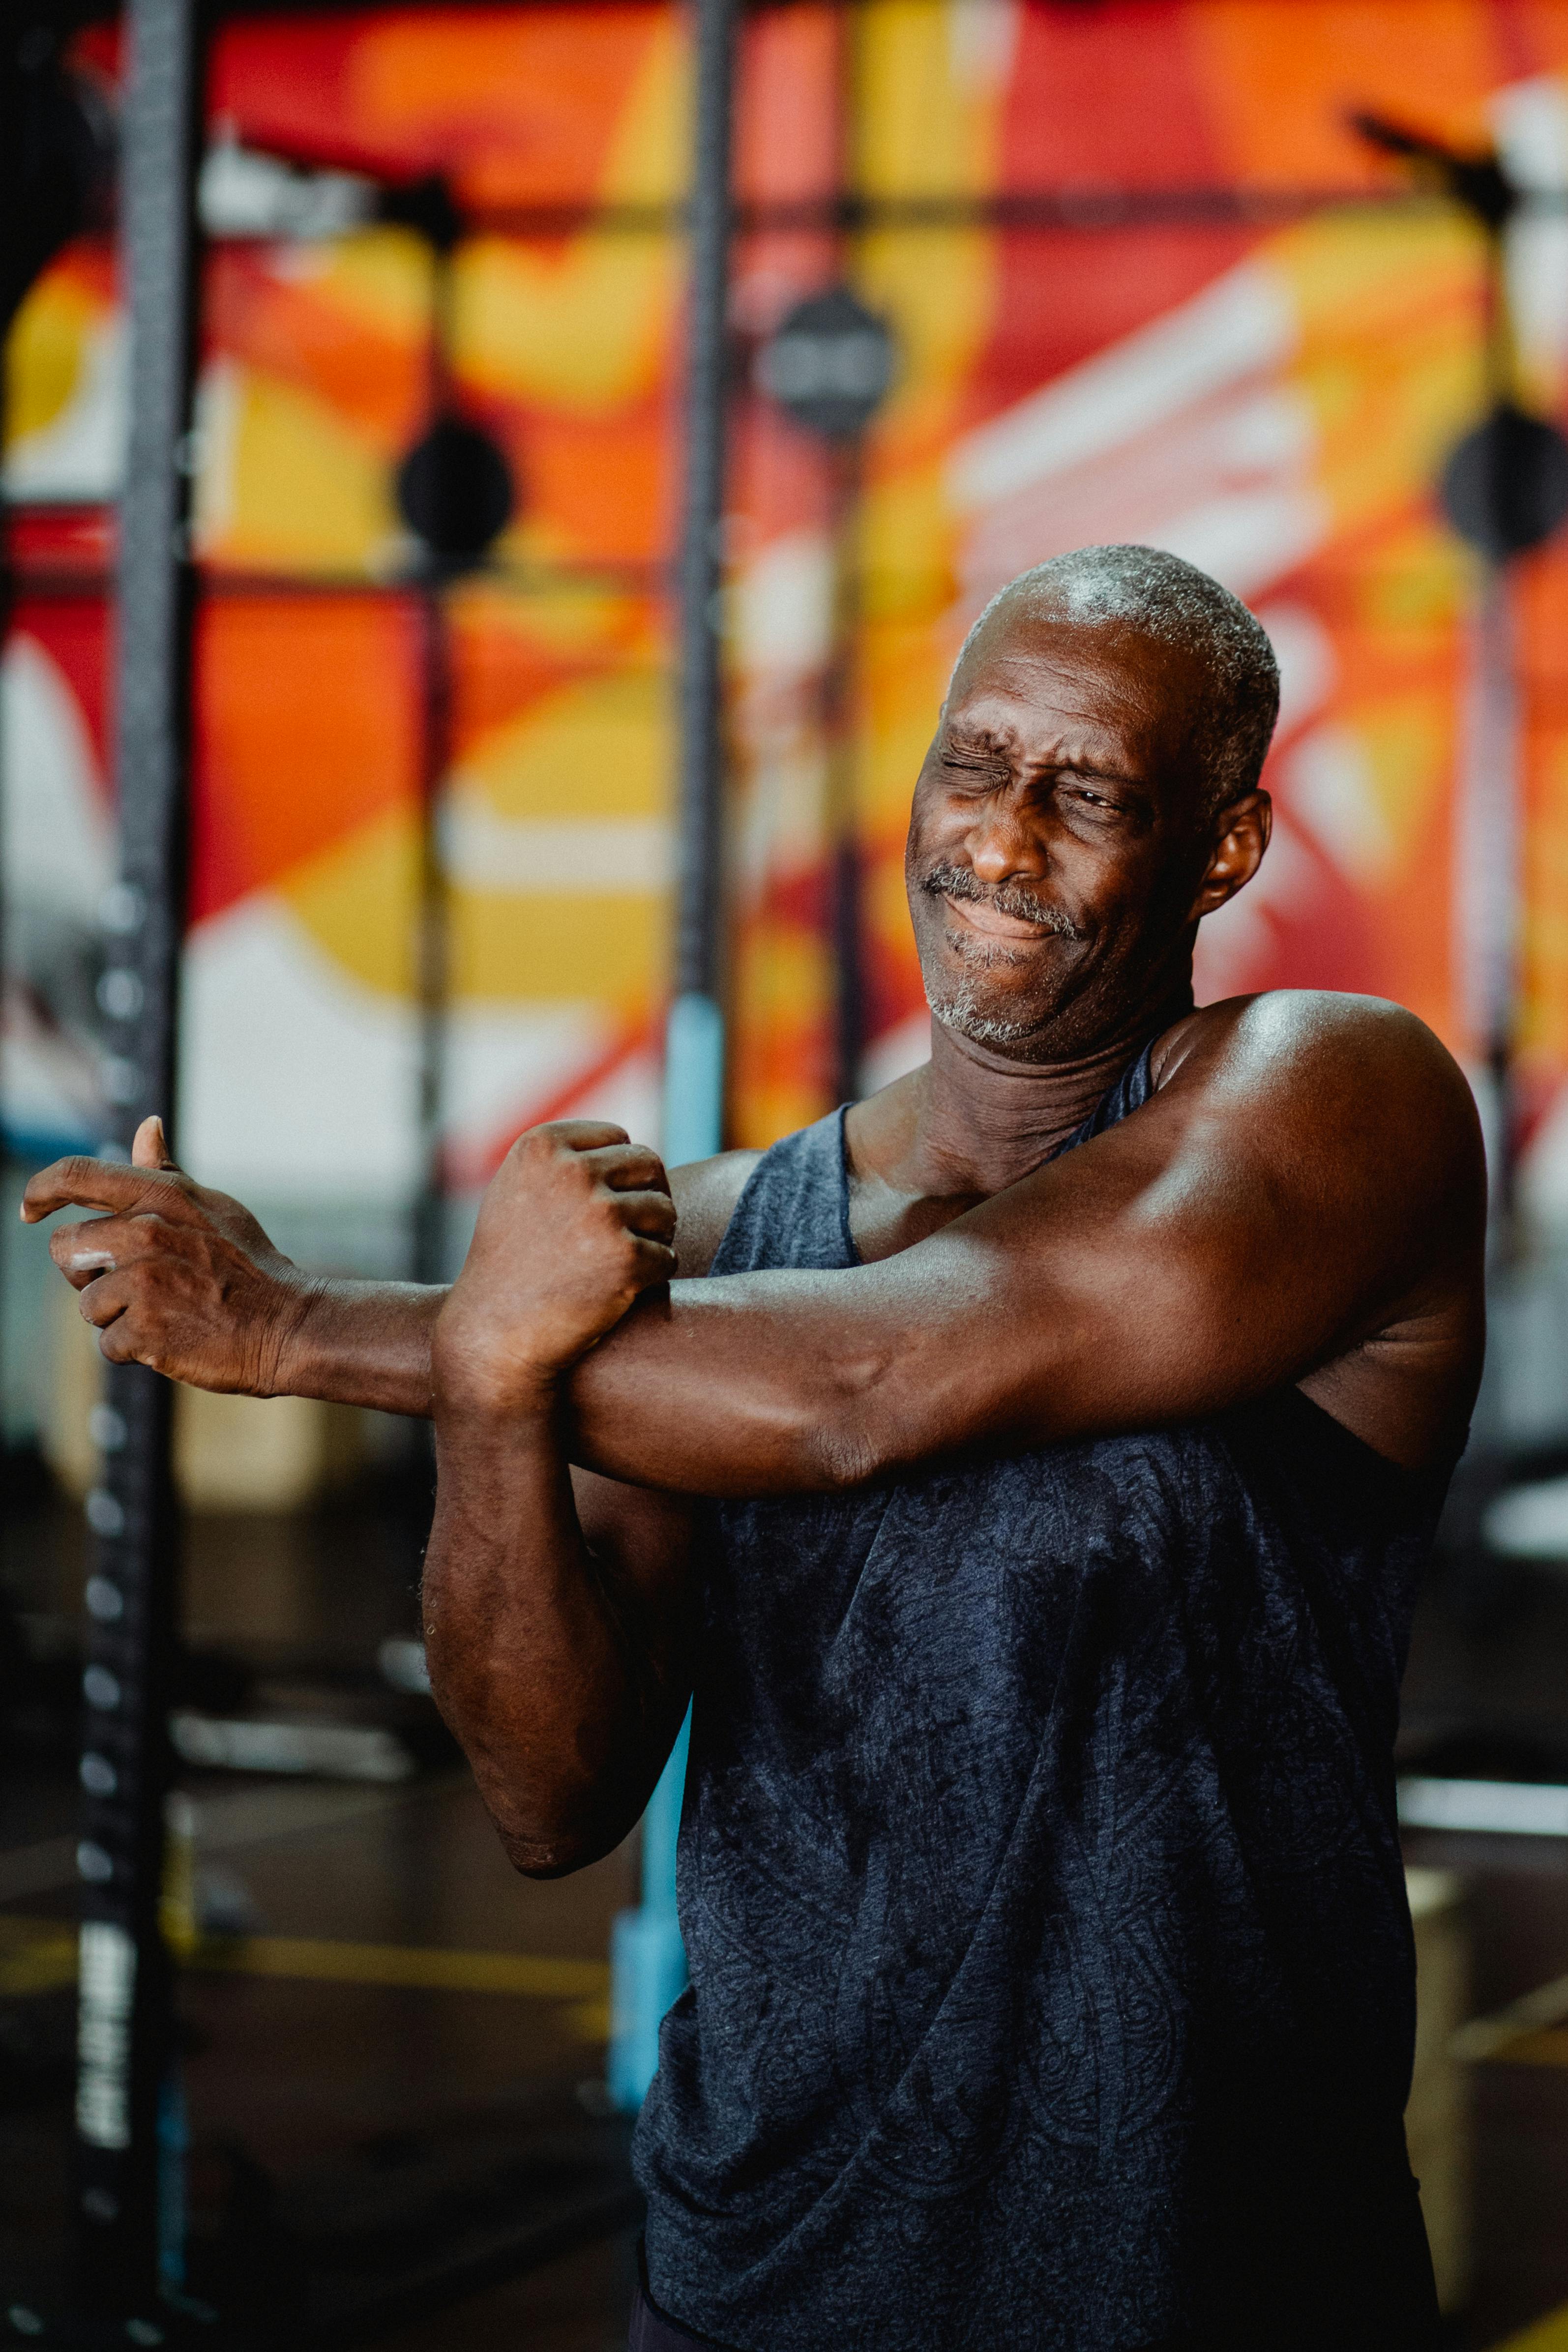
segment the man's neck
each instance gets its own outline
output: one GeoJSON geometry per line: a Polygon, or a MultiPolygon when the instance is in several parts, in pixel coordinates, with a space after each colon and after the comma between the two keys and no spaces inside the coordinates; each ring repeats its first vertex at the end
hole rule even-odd
{"type": "Polygon", "coordinates": [[[1174,990],[1163,1006],[1138,1013],[1085,1049],[1047,1061],[1022,1063],[932,1022],[931,1060],[908,1080],[901,1117],[866,1134],[876,1171],[898,1190],[929,1197],[959,1193],[989,1196],[1030,1173],[1080,1127],[1142,1045],[1191,1009],[1190,988],[1174,990]]]}

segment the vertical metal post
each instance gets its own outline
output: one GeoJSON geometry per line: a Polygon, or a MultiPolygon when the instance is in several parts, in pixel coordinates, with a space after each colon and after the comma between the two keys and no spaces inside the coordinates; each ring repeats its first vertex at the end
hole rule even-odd
{"type": "Polygon", "coordinates": [[[858,531],[863,454],[859,436],[833,448],[834,603],[831,656],[823,684],[823,723],[827,765],[826,807],[835,992],[836,1094],[840,1100],[854,1100],[859,1092],[866,1026],[856,695],[860,596],[858,531]]]}
{"type": "MultiPolygon", "coordinates": [[[[731,160],[736,0],[692,0],[696,82],[690,194],[685,498],[679,581],[679,779],[675,984],[667,1033],[662,1150],[670,1166],[710,1156],[721,1147],[725,1036],[719,996],[722,871],[721,604],[728,356],[728,267],[731,216],[731,160]]],[[[686,1983],[686,1966],[675,1906],[675,1850],[685,1783],[688,1731],[684,1728],[644,1814],[641,1906],[617,1918],[612,1948],[613,2017],[608,2080],[613,2098],[626,2109],[638,2105],[657,2068],[658,2021],[686,1983]]]]}
{"type": "Polygon", "coordinates": [[[420,855],[416,958],[419,1030],[418,1065],[419,1187],[414,1212],[412,1279],[430,1286],[451,1279],[447,1244],[445,1133],[446,1069],[450,970],[449,893],[440,829],[442,793],[450,757],[451,661],[445,585],[434,571],[418,586],[422,714],[420,855]]]}
{"type": "Polygon", "coordinates": [[[1470,636],[1453,834],[1453,922],[1459,999],[1469,1035],[1485,1058],[1482,1107],[1490,1175],[1491,1246],[1506,1254],[1510,1242],[1516,1136],[1512,1071],[1519,977],[1520,863],[1523,818],[1521,802],[1521,713],[1509,563],[1486,559],[1470,636]]]}
{"type": "MultiPolygon", "coordinates": [[[[1519,985],[1520,860],[1522,836],[1521,742],[1522,718],[1512,612],[1512,556],[1500,528],[1510,509],[1507,444],[1496,434],[1485,448],[1484,514],[1491,524],[1491,543],[1481,551],[1482,572],[1469,634],[1469,657],[1455,805],[1453,896],[1454,942],[1461,1005],[1472,1040],[1486,1058],[1479,1092],[1489,1168],[1489,1255],[1494,1262],[1512,1251],[1515,1165],[1518,1147],[1513,1068],[1519,985]]],[[[1485,251],[1483,362],[1489,417],[1497,417],[1512,399],[1517,357],[1508,293],[1505,213],[1481,222],[1485,251]]]]}
{"type": "MultiPolygon", "coordinates": [[[[452,654],[447,597],[452,565],[446,551],[430,546],[425,553],[417,586],[421,651],[421,845],[416,975],[419,1016],[418,1092],[421,1172],[414,1218],[413,1279],[435,1285],[451,1278],[447,1255],[445,1130],[447,1053],[450,985],[450,899],[441,839],[442,796],[452,749],[452,654]]],[[[453,256],[459,226],[442,183],[432,183],[418,224],[427,237],[431,272],[428,362],[428,425],[433,430],[450,409],[452,370],[453,256]]]]}
{"type": "Polygon", "coordinates": [[[721,708],[722,545],[728,362],[727,310],[735,0],[693,0],[697,78],[692,185],[689,199],[689,271],[685,500],[680,571],[679,871],[672,1043],[682,1060],[701,1036],[710,1048],[689,1073],[695,1089],[670,1085],[668,1108],[678,1120],[678,1140],[709,1154],[719,1147],[721,1065],[712,1058],[708,1031],[679,1013],[683,999],[700,996],[717,1010],[721,867],[722,746],[721,708]]]}
{"type": "MultiPolygon", "coordinates": [[[[171,1969],[160,1930],[169,1677],[177,1630],[176,1528],[170,1466],[170,1384],[141,1366],[111,1367],[94,1425],[106,1467],[86,1507],[97,1542],[87,1594],[78,2091],[76,2199],[80,2276],[98,2305],[122,2318],[143,2319],[179,2275],[179,2248],[170,2238],[171,1969]]],[[[121,876],[102,909],[110,952],[100,997],[116,1034],[109,1072],[123,1154],[138,1120],[153,1110],[172,1120],[180,940],[183,933],[192,587],[186,535],[188,428],[194,340],[195,170],[201,97],[197,0],[129,0],[130,76],[123,118],[121,246],[131,333],[131,433],[119,518],[117,749],[121,876]]]]}
{"type": "MultiPolygon", "coordinates": [[[[864,429],[831,445],[829,451],[834,577],[830,659],[824,682],[823,721],[827,763],[826,809],[835,997],[836,1093],[841,1101],[858,1096],[866,1033],[856,695],[860,614],[860,515],[864,472],[864,429]]],[[[837,175],[847,213],[858,191],[861,24],[858,10],[842,4],[837,13],[837,175]]],[[[839,238],[838,276],[848,283],[853,242],[847,229],[839,238]]]]}

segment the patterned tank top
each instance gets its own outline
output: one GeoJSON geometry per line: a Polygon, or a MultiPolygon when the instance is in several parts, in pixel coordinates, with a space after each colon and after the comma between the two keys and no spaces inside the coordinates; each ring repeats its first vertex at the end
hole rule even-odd
{"type": "MultiPolygon", "coordinates": [[[[663,2023],[660,2064],[637,2134],[654,2301],[699,2336],[742,2352],[1216,2351],[1405,2352],[1436,2341],[1432,2275],[1402,2130],[1414,2044],[1414,1952],[1396,1830],[1392,1750],[1414,1599],[1447,1479],[1403,1473],[1289,1386],[1237,1410],[1177,1427],[995,1456],[954,1456],[850,1493],[705,1505],[705,1614],[678,1873],[691,1985],[663,2023]]],[[[737,1205],[711,1272],[853,1266],[842,1113],[784,1140],[760,1160],[737,1205]]],[[[1146,1050],[1066,1150],[1137,1111],[1152,1089],[1146,1050]]]]}

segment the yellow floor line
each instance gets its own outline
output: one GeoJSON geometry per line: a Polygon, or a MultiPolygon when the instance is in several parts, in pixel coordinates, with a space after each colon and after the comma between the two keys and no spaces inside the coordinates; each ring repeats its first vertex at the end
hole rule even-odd
{"type": "Polygon", "coordinates": [[[52,1990],[75,1981],[78,1973],[76,1932],[61,1922],[38,1919],[21,1919],[10,1915],[0,1915],[0,1997],[23,1997],[52,1990]]]}
{"type": "MultiPolygon", "coordinates": [[[[609,1988],[608,1964],[598,1960],[273,1937],[235,1937],[205,1939],[181,1959],[189,1969],[321,1981],[495,1993],[589,2004],[604,2001],[609,1988]]],[[[74,1980],[77,1969],[76,1935],[64,1922],[0,1916],[0,1994],[19,1995],[53,1989],[74,1980]]]]}
{"type": "Polygon", "coordinates": [[[268,1937],[211,1938],[197,1945],[184,1964],[195,1969],[303,1979],[508,1994],[547,1999],[584,2000],[605,1994],[610,1980],[607,1963],[593,1960],[268,1937]]]}
{"type": "Polygon", "coordinates": [[[1493,2347],[1493,2352],[1568,2352],[1568,2305],[1564,2305],[1520,2334],[1493,2347]]]}

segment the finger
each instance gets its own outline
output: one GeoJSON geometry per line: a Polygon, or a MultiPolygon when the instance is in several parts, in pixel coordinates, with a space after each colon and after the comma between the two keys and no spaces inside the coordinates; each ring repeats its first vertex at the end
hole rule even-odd
{"type": "Polygon", "coordinates": [[[161,1213],[174,1216],[197,1213],[193,1203],[187,1211],[179,1171],[170,1169],[137,1168],[83,1156],[69,1156],[34,1175],[25,1189],[21,1209],[22,1221],[32,1223],[64,1207],[73,1206],[115,1213],[136,1210],[142,1203],[155,1200],[161,1213]]]}
{"type": "Polygon", "coordinates": [[[58,1269],[74,1287],[79,1289],[116,1265],[117,1258],[111,1241],[99,1239],[104,1227],[111,1227],[117,1221],[102,1219],[85,1223],[57,1228],[48,1240],[49,1254],[58,1269]]]}
{"type": "Polygon", "coordinates": [[[133,1168],[177,1171],[177,1165],[169,1150],[162,1118],[154,1113],[142,1121],[137,1129],[132,1141],[131,1157],[133,1168]]]}
{"type": "Polygon", "coordinates": [[[78,1311],[85,1321],[101,1331],[125,1313],[131,1303],[129,1286],[121,1274],[110,1273],[89,1283],[80,1296],[78,1311]]]}
{"type": "Polygon", "coordinates": [[[78,1288],[110,1268],[169,1255],[181,1247],[181,1230],[150,1211],[136,1214],[107,1217],[59,1226],[49,1235],[48,1250],[57,1268],[78,1288]]]}
{"type": "Polygon", "coordinates": [[[633,1234],[656,1239],[667,1244],[671,1243],[676,1230],[676,1215],[673,1203],[668,1194],[654,1190],[616,1193],[616,1208],[625,1228],[633,1234]]]}
{"type": "Polygon", "coordinates": [[[32,1177],[25,1187],[21,1207],[23,1222],[33,1223],[68,1205],[114,1211],[132,1204],[142,1195],[147,1176],[119,1162],[107,1162],[83,1155],[71,1155],[56,1161],[32,1177]]]}
{"type": "Polygon", "coordinates": [[[146,1343],[133,1312],[125,1312],[99,1332],[98,1344],[100,1355],[110,1363],[144,1363],[160,1370],[157,1349],[146,1343]]]}
{"type": "Polygon", "coordinates": [[[584,1162],[599,1181],[616,1191],[651,1189],[668,1192],[668,1181],[662,1160],[650,1147],[625,1141],[617,1146],[597,1149],[584,1155],[584,1162]]]}
{"type": "Polygon", "coordinates": [[[526,1131],[521,1141],[531,1136],[547,1138],[558,1146],[579,1153],[626,1143],[628,1139],[626,1129],[606,1121],[576,1119],[550,1122],[526,1131]]]}
{"type": "Polygon", "coordinates": [[[663,1242],[637,1235],[634,1239],[634,1276],[639,1290],[669,1282],[676,1274],[678,1262],[675,1251],[663,1242]]]}

